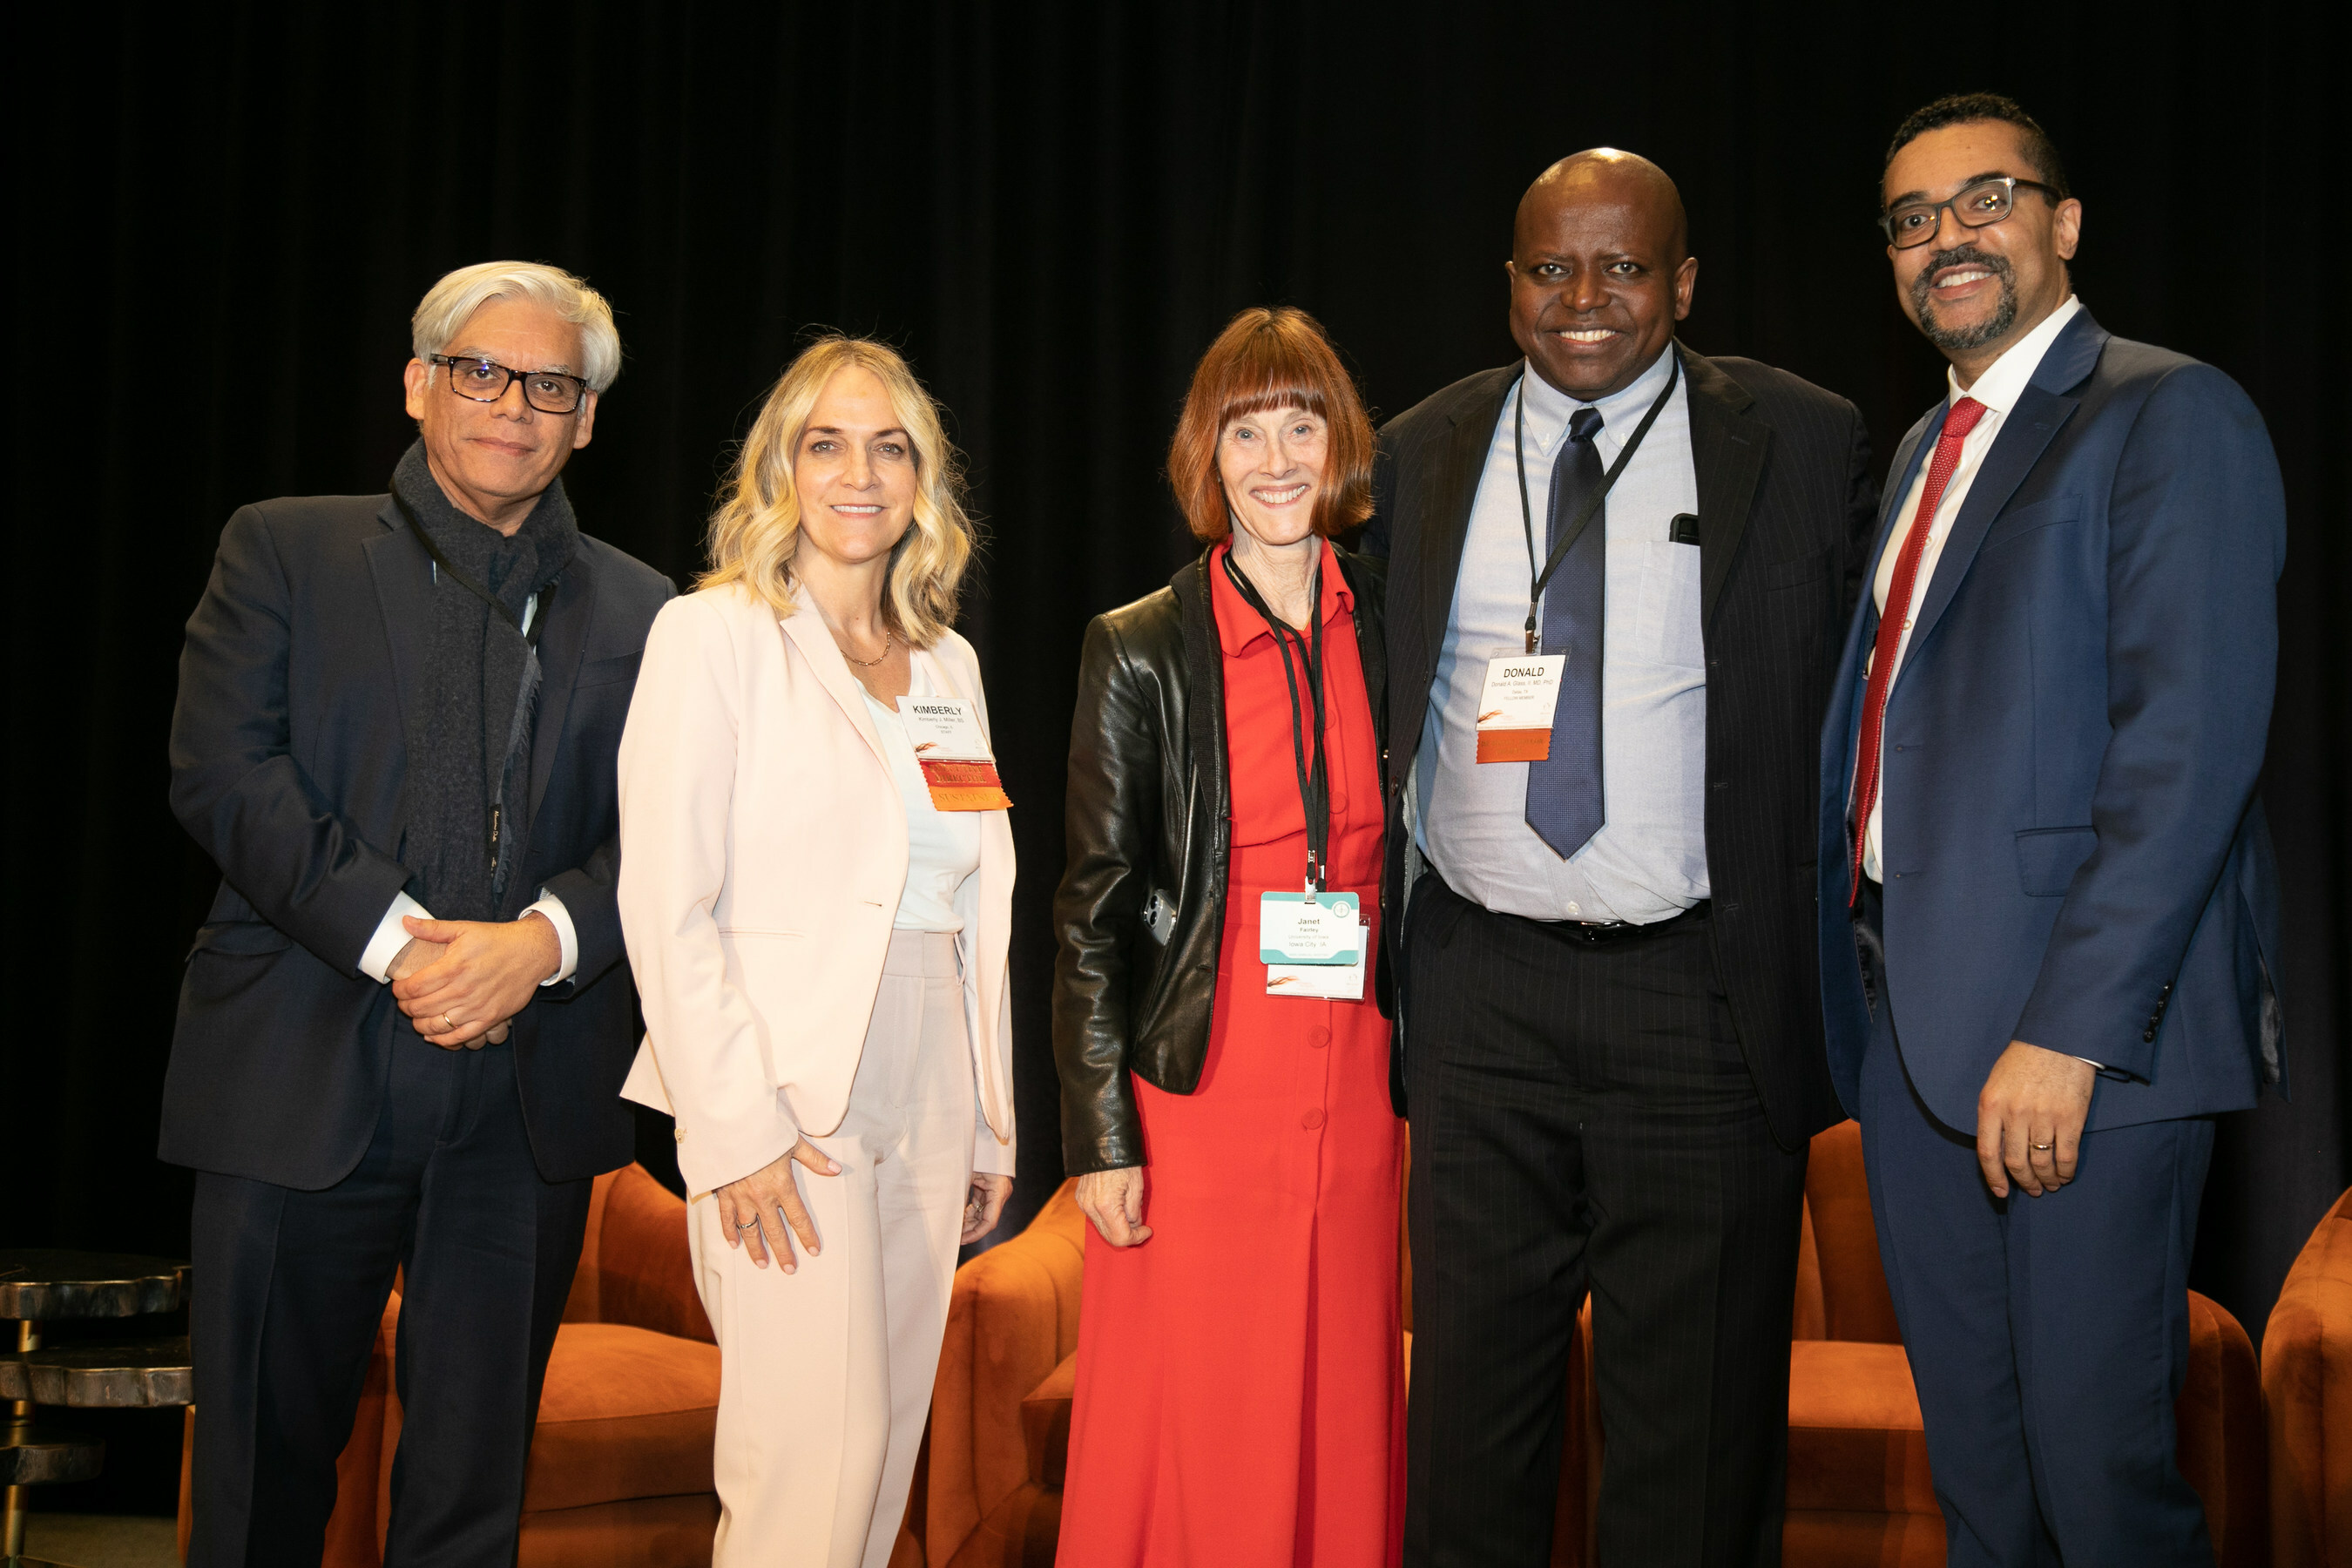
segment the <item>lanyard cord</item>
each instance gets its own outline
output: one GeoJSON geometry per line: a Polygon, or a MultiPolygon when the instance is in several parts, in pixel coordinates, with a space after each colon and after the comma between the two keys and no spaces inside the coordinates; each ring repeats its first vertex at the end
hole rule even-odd
{"type": "Polygon", "coordinates": [[[1222,558],[1224,571],[1242,597],[1262,616],[1276,640],[1289,694],[1291,713],[1290,734],[1307,842],[1307,890],[1311,893],[1325,886],[1329,827],[1329,782],[1325,747],[1326,709],[1322,676],[1319,558],[1309,577],[1309,631],[1305,635],[1279,621],[1249,579],[1235,565],[1229,547],[1222,558]],[[1305,723],[1289,652],[1292,639],[1297,638],[1310,689],[1312,723],[1312,757],[1301,731],[1305,723]]]}
{"type": "Polygon", "coordinates": [[[1538,651],[1539,604],[1544,587],[1603,502],[1675,391],[1679,380],[1679,357],[1670,346],[1668,351],[1673,362],[1668,383],[1659,394],[1606,474],[1602,484],[1553,547],[1549,562],[1538,573],[1532,534],[1532,519],[1524,458],[1524,423],[1527,372],[1523,370],[1517,391],[1515,423],[1515,452],[1526,542],[1531,574],[1529,611],[1525,626],[1526,652],[1532,655],[1538,651]]]}
{"type": "MultiPolygon", "coordinates": [[[[545,623],[545,616],[535,616],[527,631],[519,616],[486,589],[450,562],[435,543],[407,503],[394,492],[393,499],[409,527],[437,569],[485,604],[493,613],[523,636],[527,643],[535,650],[545,623]]],[[[544,589],[535,590],[530,598],[536,599],[544,589]]],[[[527,599],[526,614],[530,607],[527,599]]]]}

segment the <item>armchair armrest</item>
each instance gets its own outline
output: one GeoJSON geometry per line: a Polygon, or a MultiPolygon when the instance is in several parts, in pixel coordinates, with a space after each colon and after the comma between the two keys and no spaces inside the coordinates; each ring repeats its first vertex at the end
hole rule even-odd
{"type": "Polygon", "coordinates": [[[579,1270],[565,1314],[566,1321],[626,1324],[673,1336],[715,1344],[715,1339],[696,1288],[688,1243],[686,1204],[639,1165],[598,1177],[579,1270]]]}
{"type": "Polygon", "coordinates": [[[2267,1424],[2272,1561],[2281,1568],[2317,1568],[2352,1557],[2352,1447],[2340,1439],[2352,1426],[2352,1191],[2347,1191],[2319,1224],[2293,1266],[2266,1323],[2260,1370],[2267,1424]]]}
{"type": "Polygon", "coordinates": [[[1056,1489],[1065,1486],[1074,1402],[1076,1357],[1074,1352],[1021,1402],[1021,1416],[1031,1481],[1056,1489]]]}

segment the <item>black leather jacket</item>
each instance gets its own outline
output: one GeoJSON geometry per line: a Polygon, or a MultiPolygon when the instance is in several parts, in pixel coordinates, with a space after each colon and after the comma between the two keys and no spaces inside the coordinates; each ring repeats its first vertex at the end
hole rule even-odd
{"type": "MultiPolygon", "coordinates": [[[[1143,1164],[1145,1153],[1129,1071],[1167,1092],[1192,1093],[1204,1067],[1217,976],[1230,850],[1231,803],[1222,667],[1205,552],[1160,591],[1094,619],[1084,644],[1070,752],[1066,814],[1067,863],[1053,908],[1059,942],[1054,998],[1054,1040],[1061,1087],[1065,1169],[1071,1175],[1143,1164]]],[[[1336,551],[1353,599],[1356,637],[1383,770],[1388,757],[1383,609],[1385,562],[1336,551]]],[[[1375,988],[1383,1013],[1392,1015],[1385,961],[1376,960],[1375,988]]]]}

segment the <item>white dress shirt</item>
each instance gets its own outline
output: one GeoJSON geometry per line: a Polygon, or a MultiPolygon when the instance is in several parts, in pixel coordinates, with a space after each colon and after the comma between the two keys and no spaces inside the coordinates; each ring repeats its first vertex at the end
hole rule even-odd
{"type": "Polygon", "coordinates": [[[1522,652],[1531,574],[1514,446],[1519,397],[1526,397],[1526,484],[1537,553],[1546,553],[1551,474],[1577,409],[1596,406],[1605,421],[1593,444],[1604,466],[1612,465],[1674,372],[1671,349],[1624,390],[1586,405],[1529,372],[1503,403],[1474,500],[1451,608],[1417,751],[1415,837],[1422,854],[1456,893],[1489,910],[1544,921],[1649,923],[1669,918],[1710,896],[1705,838],[1706,690],[1699,546],[1670,540],[1673,517],[1699,510],[1685,378],[1682,378],[1606,500],[1601,745],[1605,825],[1572,856],[1563,858],[1526,822],[1527,763],[1477,763],[1475,725],[1489,659],[1522,652]]]}
{"type": "MultiPolygon", "coordinates": [[[[2078,297],[2071,295],[2052,314],[2000,357],[1970,386],[1961,386],[1955,370],[1948,369],[1948,405],[1966,395],[1987,409],[1963,440],[1959,458],[1941,495],[1914,580],[1911,603],[1904,608],[1904,619],[1887,689],[1899,678],[1913,620],[1927,592],[1944,544],[1985,458],[2052,343],[2083,307],[2078,297]]],[[[1881,616],[1888,613],[1887,601],[1900,557],[1914,525],[1933,454],[1920,465],[1879,561],[1874,583],[1874,595],[1881,616]]],[[[1883,881],[1880,858],[1882,816],[1887,788],[1884,776],[1865,827],[1863,870],[1871,880],[1883,881]]]]}

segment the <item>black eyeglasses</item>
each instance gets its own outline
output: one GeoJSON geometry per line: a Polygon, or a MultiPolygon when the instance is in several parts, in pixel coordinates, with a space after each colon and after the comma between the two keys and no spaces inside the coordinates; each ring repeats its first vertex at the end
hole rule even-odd
{"type": "Polygon", "coordinates": [[[1948,208],[1959,224],[1968,228],[1980,228],[2003,222],[2012,213],[2017,189],[2041,191],[2055,205],[2062,194],[2049,184],[2007,176],[1999,176],[1972,183],[1946,203],[1908,202],[1896,206],[1879,217],[1878,224],[1892,246],[1899,250],[1930,243],[1939,230],[1941,212],[1948,208]]]}
{"type": "Polygon", "coordinates": [[[559,416],[578,410],[589,387],[583,378],[551,371],[518,371],[487,359],[429,355],[429,363],[450,368],[450,388],[457,395],[477,402],[494,403],[503,398],[509,384],[520,380],[527,403],[536,410],[559,416]]]}

